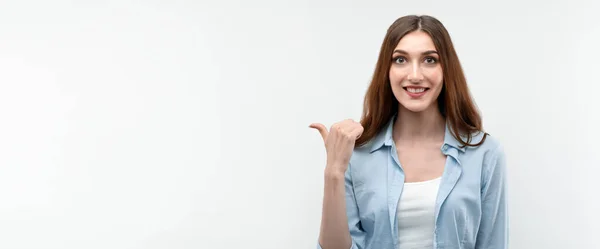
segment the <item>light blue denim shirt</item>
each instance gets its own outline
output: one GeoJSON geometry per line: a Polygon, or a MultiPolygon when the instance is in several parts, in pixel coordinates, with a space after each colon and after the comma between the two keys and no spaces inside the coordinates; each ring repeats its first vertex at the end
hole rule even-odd
{"type": "MultiPolygon", "coordinates": [[[[508,226],[505,155],[500,143],[491,136],[487,136],[486,140],[481,146],[461,148],[459,143],[451,134],[447,125],[444,143],[440,149],[447,157],[435,207],[435,231],[433,235],[435,249],[508,249],[508,226]]],[[[346,172],[346,204],[348,221],[352,242],[352,249],[398,249],[398,225],[396,216],[398,203],[404,186],[405,176],[397,156],[396,149],[392,136],[393,118],[384,130],[367,144],[355,149],[346,172]]],[[[471,142],[480,142],[483,135],[475,135],[471,142]]],[[[322,249],[318,242],[317,248],[322,249]]]]}

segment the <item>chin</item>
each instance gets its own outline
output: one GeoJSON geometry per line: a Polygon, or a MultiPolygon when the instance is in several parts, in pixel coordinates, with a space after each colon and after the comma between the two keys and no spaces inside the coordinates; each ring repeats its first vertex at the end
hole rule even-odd
{"type": "MultiPolygon", "coordinates": [[[[411,112],[416,113],[424,112],[430,109],[434,106],[433,103],[427,102],[422,102],[420,101],[416,103],[407,103],[403,101],[399,103],[403,108],[411,112]]],[[[406,101],[409,102],[413,102],[411,101],[406,101]]]]}
{"type": "Polygon", "coordinates": [[[426,111],[428,108],[428,106],[424,105],[402,105],[404,108],[405,109],[411,112],[417,113],[426,111]]]}

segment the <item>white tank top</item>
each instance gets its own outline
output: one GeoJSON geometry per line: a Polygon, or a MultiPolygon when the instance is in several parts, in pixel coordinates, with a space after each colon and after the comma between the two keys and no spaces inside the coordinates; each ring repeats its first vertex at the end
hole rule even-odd
{"type": "Polygon", "coordinates": [[[433,244],[435,224],[435,204],[441,178],[439,177],[434,179],[421,182],[414,182],[404,183],[404,187],[401,196],[397,210],[398,228],[398,240],[400,249],[433,249],[433,244]]]}

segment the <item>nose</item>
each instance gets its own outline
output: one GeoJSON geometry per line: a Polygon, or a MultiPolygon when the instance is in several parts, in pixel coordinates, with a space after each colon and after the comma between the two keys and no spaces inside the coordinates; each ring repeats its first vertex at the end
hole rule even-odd
{"type": "Polygon", "coordinates": [[[414,63],[416,64],[413,64],[411,72],[409,73],[407,78],[410,82],[417,83],[423,80],[423,74],[422,74],[420,66],[419,67],[418,63],[414,63]]]}

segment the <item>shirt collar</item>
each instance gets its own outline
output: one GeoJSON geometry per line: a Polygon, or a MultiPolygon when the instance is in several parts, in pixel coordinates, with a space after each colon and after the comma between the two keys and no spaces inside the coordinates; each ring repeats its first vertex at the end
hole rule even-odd
{"type": "MultiPolygon", "coordinates": [[[[390,119],[384,128],[372,141],[370,151],[371,153],[385,146],[391,146],[393,142],[393,138],[392,134],[393,126],[397,116],[397,114],[390,119]]],[[[441,149],[445,154],[450,146],[462,152],[465,152],[465,148],[461,147],[460,142],[455,139],[450,130],[450,128],[447,123],[445,126],[445,132],[444,143],[441,148],[441,149]]]]}

